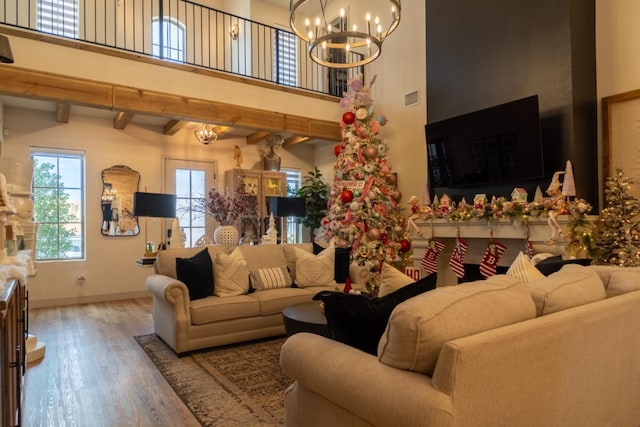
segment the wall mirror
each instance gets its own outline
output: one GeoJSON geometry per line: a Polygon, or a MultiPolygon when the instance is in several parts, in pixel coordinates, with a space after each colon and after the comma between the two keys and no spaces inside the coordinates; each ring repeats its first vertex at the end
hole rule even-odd
{"type": "Polygon", "coordinates": [[[140,179],[140,174],[136,171],[124,165],[116,165],[102,171],[102,181],[103,185],[101,198],[102,218],[101,234],[105,236],[131,236],[139,234],[139,228],[137,219],[133,214],[133,198],[134,192],[138,191],[138,187],[140,179]]]}

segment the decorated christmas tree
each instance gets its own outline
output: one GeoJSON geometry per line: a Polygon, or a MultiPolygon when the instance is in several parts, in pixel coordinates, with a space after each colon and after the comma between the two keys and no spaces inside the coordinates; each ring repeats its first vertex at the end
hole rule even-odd
{"type": "Polygon", "coordinates": [[[396,177],[391,171],[391,165],[387,157],[388,144],[379,134],[380,127],[385,125],[387,119],[382,115],[375,116],[370,90],[376,78],[366,88],[360,80],[350,79],[348,83],[348,89],[340,103],[343,113],[340,123],[342,131],[342,141],[334,149],[337,159],[334,165],[334,179],[328,203],[329,213],[323,220],[324,238],[335,243],[336,247],[352,247],[351,255],[352,261],[364,266],[372,273],[366,287],[371,293],[376,294],[380,284],[380,272],[384,262],[391,264],[401,263],[408,256],[411,246],[405,222],[399,205],[401,194],[396,187],[396,177]]]}
{"type": "Polygon", "coordinates": [[[616,175],[606,179],[605,198],[606,207],[601,211],[598,243],[599,259],[602,263],[628,267],[640,265],[640,224],[638,216],[640,212],[640,201],[634,196],[629,194],[629,190],[634,182],[632,178],[625,177],[621,169],[616,169],[616,175]]]}

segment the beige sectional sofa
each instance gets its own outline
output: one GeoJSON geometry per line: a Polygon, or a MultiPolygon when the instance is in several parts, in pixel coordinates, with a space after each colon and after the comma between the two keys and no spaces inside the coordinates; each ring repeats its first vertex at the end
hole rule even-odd
{"type": "Polygon", "coordinates": [[[377,357],[324,337],[303,333],[288,338],[281,351],[281,364],[285,373],[296,382],[286,392],[285,417],[287,426],[391,426],[493,426],[563,426],[639,426],[640,419],[640,270],[633,268],[565,266],[557,273],[530,281],[499,275],[491,280],[439,288],[401,303],[393,312],[379,344],[377,357]]]}
{"type": "MultiPolygon", "coordinates": [[[[198,349],[285,334],[282,312],[286,306],[311,300],[314,295],[323,290],[334,290],[342,286],[334,282],[326,283],[322,286],[286,287],[256,291],[251,293],[222,297],[213,295],[191,301],[187,286],[177,278],[176,265],[176,258],[189,258],[202,251],[202,247],[165,250],[159,253],[155,265],[155,274],[149,276],[146,281],[147,288],[153,294],[153,321],[156,334],[177,353],[181,354],[198,349]]],[[[295,268],[299,261],[300,250],[312,255],[314,247],[310,244],[241,246],[237,248],[241,253],[249,272],[270,268],[286,266],[290,273],[292,280],[296,282],[295,268]]],[[[215,260],[220,253],[228,255],[235,249],[220,245],[207,246],[211,259],[215,260]]],[[[213,287],[223,286],[217,276],[213,287]]]]}

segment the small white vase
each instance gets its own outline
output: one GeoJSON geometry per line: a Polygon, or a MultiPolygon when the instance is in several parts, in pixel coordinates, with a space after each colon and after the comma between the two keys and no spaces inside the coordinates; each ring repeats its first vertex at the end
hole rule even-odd
{"type": "Polygon", "coordinates": [[[223,244],[229,246],[237,246],[239,242],[239,233],[236,227],[226,225],[228,226],[221,226],[217,227],[214,231],[214,242],[217,244],[223,244]]]}

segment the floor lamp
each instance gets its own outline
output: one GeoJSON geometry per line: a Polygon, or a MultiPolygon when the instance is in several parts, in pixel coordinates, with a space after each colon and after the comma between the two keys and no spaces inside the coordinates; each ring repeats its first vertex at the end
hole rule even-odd
{"type": "Polygon", "coordinates": [[[306,207],[305,209],[306,199],[303,197],[270,197],[270,212],[276,217],[281,218],[281,243],[285,243],[287,239],[283,238],[284,222],[284,218],[291,217],[302,217],[306,216],[306,207]]]}
{"type": "MultiPolygon", "coordinates": [[[[145,247],[145,257],[152,258],[156,256],[157,251],[150,242],[147,241],[147,217],[158,218],[176,218],[176,206],[177,196],[174,194],[152,193],[144,192],[134,192],[133,203],[133,215],[137,217],[145,217],[144,231],[145,247]]],[[[157,247],[160,249],[161,242],[157,247]]],[[[162,242],[162,236],[160,241],[162,242]]]]}

